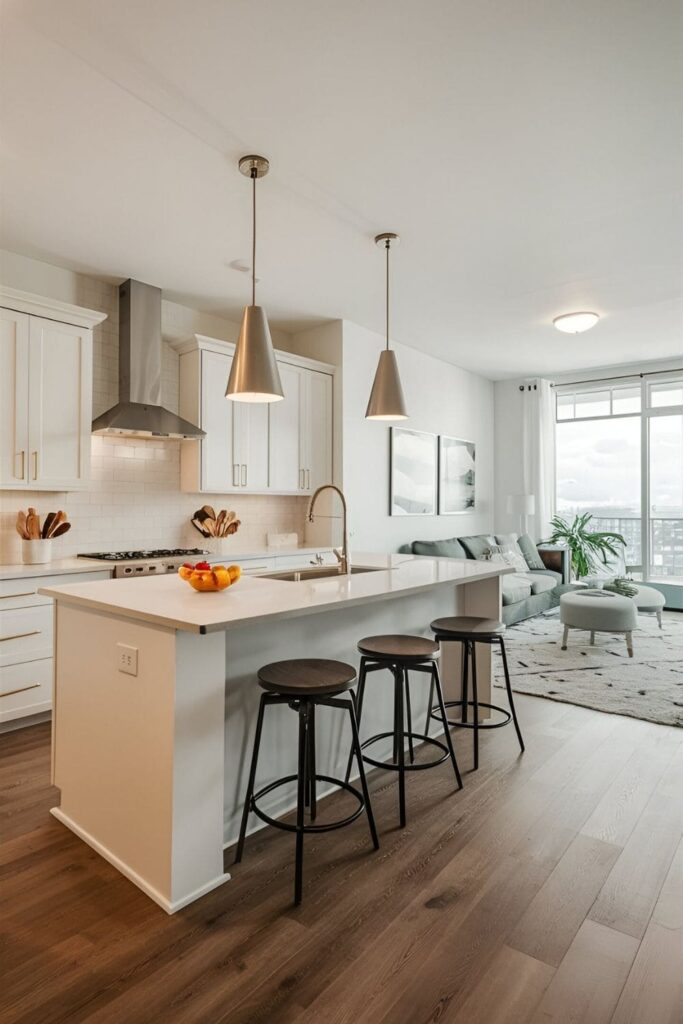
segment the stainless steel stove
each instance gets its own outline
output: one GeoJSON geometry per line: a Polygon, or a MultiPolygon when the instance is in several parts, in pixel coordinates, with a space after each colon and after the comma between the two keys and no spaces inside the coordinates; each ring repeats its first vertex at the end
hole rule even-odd
{"type": "Polygon", "coordinates": [[[137,550],[110,552],[81,553],[77,556],[107,562],[114,563],[114,578],[121,578],[157,574],[174,573],[185,561],[194,560],[210,553],[203,549],[175,549],[137,550]]]}

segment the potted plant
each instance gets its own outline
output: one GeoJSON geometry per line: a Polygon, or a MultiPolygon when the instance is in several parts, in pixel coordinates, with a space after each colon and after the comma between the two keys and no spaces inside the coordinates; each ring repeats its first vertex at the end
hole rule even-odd
{"type": "Polygon", "coordinates": [[[565,545],[569,550],[573,575],[577,579],[588,576],[593,571],[601,569],[608,564],[608,555],[616,559],[626,546],[625,538],[618,533],[605,531],[601,532],[591,530],[589,525],[593,515],[587,513],[577,515],[572,523],[559,516],[554,516],[551,520],[552,534],[547,543],[565,545]]]}

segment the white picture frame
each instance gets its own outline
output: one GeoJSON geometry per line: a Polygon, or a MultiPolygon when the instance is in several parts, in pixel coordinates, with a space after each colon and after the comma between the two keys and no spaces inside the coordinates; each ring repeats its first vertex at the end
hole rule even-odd
{"type": "Polygon", "coordinates": [[[444,435],[439,435],[439,460],[438,515],[459,515],[474,511],[476,504],[476,442],[444,435]]]}
{"type": "Polygon", "coordinates": [[[438,450],[437,435],[430,433],[394,427],[390,429],[391,446],[390,463],[390,507],[389,511],[391,516],[435,516],[437,509],[437,500],[438,450]]]}

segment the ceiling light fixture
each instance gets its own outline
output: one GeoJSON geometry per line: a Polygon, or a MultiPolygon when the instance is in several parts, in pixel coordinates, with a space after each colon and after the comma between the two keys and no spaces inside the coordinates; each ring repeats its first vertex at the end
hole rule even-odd
{"type": "Polygon", "coordinates": [[[269,160],[260,156],[250,155],[241,158],[238,165],[241,173],[252,180],[252,304],[245,307],[241,328],[226,390],[226,397],[234,401],[249,402],[273,402],[281,400],[284,396],[265,310],[255,304],[256,274],[256,180],[269,172],[269,160]]]}
{"type": "Polygon", "coordinates": [[[400,236],[390,231],[375,236],[375,244],[384,247],[386,255],[386,348],[381,352],[366,412],[366,419],[389,421],[408,419],[395,353],[389,349],[390,334],[389,324],[390,294],[389,254],[392,242],[398,245],[400,236]]]}
{"type": "Polygon", "coordinates": [[[556,328],[565,333],[581,333],[588,330],[596,324],[599,319],[599,315],[593,312],[579,312],[575,313],[564,314],[554,318],[553,323],[556,328]]]}

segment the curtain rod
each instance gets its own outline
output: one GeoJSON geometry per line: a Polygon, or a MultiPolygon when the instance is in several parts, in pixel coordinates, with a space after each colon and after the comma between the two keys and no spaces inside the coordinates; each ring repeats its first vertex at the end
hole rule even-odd
{"type": "MultiPolygon", "coordinates": [[[[596,378],[578,381],[551,383],[550,387],[566,387],[591,383],[600,383],[624,379],[642,378],[660,374],[683,373],[683,367],[675,367],[670,369],[646,372],[637,372],[602,378],[596,378]]],[[[519,391],[535,389],[537,385],[519,385],[519,391]]]]}

